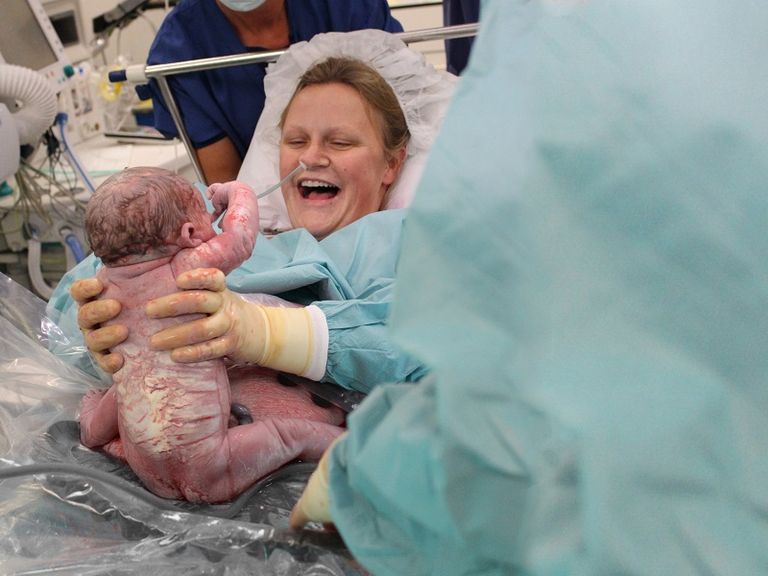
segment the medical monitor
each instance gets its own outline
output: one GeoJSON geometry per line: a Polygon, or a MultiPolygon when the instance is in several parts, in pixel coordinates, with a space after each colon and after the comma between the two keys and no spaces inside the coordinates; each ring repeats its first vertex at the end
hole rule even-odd
{"type": "Polygon", "coordinates": [[[39,0],[2,0],[2,17],[0,17],[0,62],[22,66],[39,72],[47,78],[56,91],[60,90],[66,81],[65,69],[70,63],[65,54],[63,46],[51,22],[39,0]]]}
{"type": "Polygon", "coordinates": [[[83,4],[84,0],[41,0],[44,8],[64,48],[65,54],[71,63],[76,64],[91,58],[91,50],[88,44],[89,35],[84,25],[83,12],[84,14],[83,4]]]}

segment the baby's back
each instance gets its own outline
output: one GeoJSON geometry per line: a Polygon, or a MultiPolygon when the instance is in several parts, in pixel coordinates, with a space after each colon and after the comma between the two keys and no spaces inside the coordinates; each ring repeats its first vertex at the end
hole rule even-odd
{"type": "Polygon", "coordinates": [[[140,476],[161,483],[170,482],[169,488],[184,478],[165,478],[168,474],[185,476],[194,466],[195,459],[203,459],[211,451],[219,448],[227,429],[229,413],[229,387],[225,365],[221,359],[184,365],[171,360],[169,352],[152,351],[149,347],[149,336],[164,328],[188,321],[200,315],[188,315],[165,319],[151,319],[146,316],[144,309],[149,300],[177,291],[174,270],[171,263],[145,262],[116,268],[102,268],[97,274],[105,286],[101,298],[115,298],[122,303],[121,313],[109,323],[122,324],[128,328],[129,337],[114,350],[124,356],[124,365],[114,376],[118,406],[118,424],[128,462],[140,476]],[[173,461],[187,464],[174,472],[173,461]]]}

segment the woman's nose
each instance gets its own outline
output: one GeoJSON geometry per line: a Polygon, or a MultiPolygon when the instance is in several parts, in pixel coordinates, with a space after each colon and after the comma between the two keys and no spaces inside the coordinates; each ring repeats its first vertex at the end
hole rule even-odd
{"type": "Polygon", "coordinates": [[[299,158],[307,167],[309,169],[323,167],[330,165],[330,160],[321,145],[312,143],[303,151],[299,158]]]}

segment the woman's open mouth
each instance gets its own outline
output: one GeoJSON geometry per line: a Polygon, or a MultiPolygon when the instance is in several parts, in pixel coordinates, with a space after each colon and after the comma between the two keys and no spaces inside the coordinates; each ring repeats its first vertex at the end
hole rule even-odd
{"type": "Polygon", "coordinates": [[[319,180],[311,180],[307,179],[299,182],[298,189],[303,198],[311,200],[317,200],[330,199],[336,196],[340,189],[339,187],[333,184],[319,180]]]}

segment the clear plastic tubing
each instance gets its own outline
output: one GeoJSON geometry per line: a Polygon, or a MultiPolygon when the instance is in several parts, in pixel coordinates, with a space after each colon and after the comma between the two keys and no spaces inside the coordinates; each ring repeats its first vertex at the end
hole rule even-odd
{"type": "Polygon", "coordinates": [[[278,182],[257,195],[257,199],[260,199],[268,195],[278,189],[286,182],[295,176],[299,173],[307,168],[306,164],[299,160],[299,165],[290,172],[278,182]]]}

